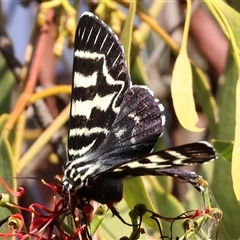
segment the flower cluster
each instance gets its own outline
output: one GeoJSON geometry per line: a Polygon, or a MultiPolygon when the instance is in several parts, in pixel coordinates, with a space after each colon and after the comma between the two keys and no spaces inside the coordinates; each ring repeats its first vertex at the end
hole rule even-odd
{"type": "Polygon", "coordinates": [[[9,188],[2,178],[0,178],[1,183],[10,194],[1,194],[0,199],[0,206],[8,208],[12,214],[4,219],[0,221],[1,225],[8,223],[8,231],[4,233],[0,232],[0,237],[6,239],[9,237],[17,237],[20,239],[30,239],[45,240],[54,239],[58,237],[65,240],[70,240],[79,239],[80,235],[83,240],[88,233],[87,226],[83,224],[79,217],[79,213],[73,205],[71,209],[69,209],[69,197],[61,197],[61,187],[54,185],[54,186],[42,181],[44,185],[52,189],[54,193],[57,193],[58,199],[55,196],[53,199],[53,210],[48,209],[42,205],[37,203],[30,204],[28,208],[22,207],[16,204],[11,201],[9,196],[19,198],[24,195],[25,191],[23,188],[19,188],[19,191],[15,191],[9,188]],[[29,213],[31,215],[31,219],[30,226],[27,227],[25,223],[24,218],[22,214],[24,211],[29,213]],[[72,222],[72,227],[65,223],[66,218],[72,222]]]}
{"type": "MultiPolygon", "coordinates": [[[[21,240],[26,239],[46,240],[55,239],[71,240],[80,239],[90,239],[94,231],[90,234],[90,223],[89,216],[93,211],[92,206],[79,198],[79,196],[75,193],[67,195],[62,192],[61,179],[54,185],[48,184],[42,180],[43,184],[52,190],[55,196],[53,198],[53,206],[51,210],[38,203],[34,203],[25,208],[13,202],[10,197],[20,198],[25,194],[25,190],[19,187],[19,191],[15,191],[9,188],[5,182],[0,177],[0,182],[10,194],[0,194],[0,206],[9,209],[12,214],[1,220],[0,221],[0,226],[4,224],[8,224],[8,230],[4,233],[0,231],[0,238],[16,237],[21,240]],[[23,216],[23,212],[29,213],[31,220],[29,226],[27,226],[23,216]]],[[[141,228],[142,218],[145,213],[149,213],[152,215],[149,217],[157,223],[161,239],[169,238],[163,235],[163,234],[159,220],[163,220],[170,223],[170,229],[171,239],[173,235],[173,224],[177,221],[181,221],[185,237],[196,236],[201,237],[197,232],[203,232],[208,236],[211,231],[215,231],[217,237],[218,233],[218,225],[223,213],[217,206],[205,205],[204,208],[193,211],[186,212],[176,217],[165,217],[148,209],[144,204],[137,204],[129,214],[132,221],[132,225],[125,222],[125,221],[116,210],[113,206],[109,206],[112,213],[124,223],[132,227],[133,227],[133,235],[137,237],[145,231],[141,228]]],[[[100,207],[95,213],[95,217],[98,217],[99,223],[101,222],[104,217],[102,209],[100,207]]],[[[205,202],[208,202],[208,192],[206,189],[204,194],[203,194],[205,202]]],[[[94,227],[93,220],[91,223],[92,230],[94,227]]]]}

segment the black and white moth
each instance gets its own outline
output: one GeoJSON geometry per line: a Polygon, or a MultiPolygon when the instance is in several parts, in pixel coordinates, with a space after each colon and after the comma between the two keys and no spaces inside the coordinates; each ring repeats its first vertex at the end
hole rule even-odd
{"type": "Polygon", "coordinates": [[[158,139],[163,134],[165,121],[164,108],[154,96],[150,89],[144,86],[132,85],[125,61],[123,48],[117,37],[107,25],[91,13],[85,12],[80,18],[76,31],[74,50],[73,75],[68,152],[69,160],[64,167],[64,174],[62,182],[64,192],[75,192],[86,201],[95,200],[101,203],[109,205],[122,199],[123,188],[122,179],[128,177],[148,175],[165,175],[177,177],[189,182],[194,186],[198,188],[197,180],[200,175],[183,171],[175,167],[197,163],[201,164],[217,158],[216,153],[210,144],[206,142],[200,142],[188,144],[149,154],[158,139]]]}

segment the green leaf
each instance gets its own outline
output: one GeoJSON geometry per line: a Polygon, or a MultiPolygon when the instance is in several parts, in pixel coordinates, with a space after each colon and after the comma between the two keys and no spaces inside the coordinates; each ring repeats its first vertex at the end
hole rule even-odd
{"type": "Polygon", "coordinates": [[[205,75],[200,69],[195,67],[192,64],[193,76],[193,84],[194,92],[196,96],[197,100],[201,106],[207,118],[209,124],[209,128],[212,136],[216,136],[217,132],[217,127],[218,127],[217,123],[219,120],[217,105],[214,97],[211,90],[211,87],[205,75]]]}
{"type": "MultiPolygon", "coordinates": [[[[163,179],[167,182],[171,182],[172,184],[172,178],[170,177],[159,176],[159,177],[150,176],[148,178],[150,181],[152,189],[151,190],[151,195],[153,199],[154,204],[157,213],[164,217],[173,217],[173,218],[178,216],[185,212],[185,210],[183,206],[177,198],[171,194],[172,192],[172,187],[166,187],[162,185],[163,179]]],[[[161,220],[163,235],[168,236],[173,235],[173,239],[178,236],[181,236],[183,233],[182,227],[180,223],[174,224],[174,225],[172,229],[172,233],[170,231],[170,223],[164,220],[161,220]]]]}
{"type": "MultiPolygon", "coordinates": [[[[223,216],[222,221],[224,228],[228,230],[229,237],[228,235],[226,239],[237,239],[240,235],[240,230],[238,224],[240,221],[240,209],[234,193],[232,183],[231,168],[231,164],[220,157],[220,158],[216,160],[214,166],[213,177],[211,185],[214,195],[219,205],[223,212],[223,216]],[[233,222],[232,216],[234,216],[234,220],[233,222]]],[[[234,61],[233,57],[230,52],[227,60],[226,71],[221,81],[223,83],[220,90],[218,98],[219,99],[219,126],[218,133],[216,137],[218,140],[227,141],[234,141],[235,117],[235,104],[237,76],[237,70],[234,61]]],[[[220,236],[225,234],[225,231],[220,226],[219,230],[220,232],[220,236]]]]}
{"type": "Polygon", "coordinates": [[[91,235],[95,235],[94,234],[97,230],[100,225],[104,219],[106,212],[104,208],[100,206],[101,207],[97,207],[99,208],[95,211],[94,216],[91,222],[90,231],[91,229],[91,235]]]}
{"type": "Polygon", "coordinates": [[[218,132],[217,136],[214,137],[218,139],[218,140],[229,141],[234,141],[235,133],[235,125],[236,103],[236,93],[237,75],[236,66],[235,68],[234,61],[233,57],[230,52],[227,59],[226,69],[224,75],[223,75],[221,80],[222,84],[220,86],[218,96],[217,96],[219,108],[219,123],[218,132]],[[227,109],[227,113],[226,115],[226,111],[227,109]]]}
{"type": "MultiPolygon", "coordinates": [[[[121,222],[117,217],[112,215],[111,211],[107,211],[106,215],[98,230],[98,234],[100,239],[119,239],[124,236],[129,236],[132,229],[132,227],[126,225],[121,222]],[[114,225],[114,229],[110,227],[114,225]]],[[[128,223],[131,223],[131,220],[129,216],[129,211],[130,211],[123,198],[123,200],[117,204],[115,206],[117,210],[120,214],[123,219],[128,223]]]]}
{"type": "Polygon", "coordinates": [[[132,63],[131,68],[131,76],[133,83],[139,85],[143,85],[143,84],[147,85],[148,79],[148,77],[145,71],[145,67],[142,59],[138,56],[137,56],[132,63]]]}
{"type": "MultiPolygon", "coordinates": [[[[217,201],[219,205],[223,212],[223,217],[221,221],[225,228],[219,228],[220,236],[223,235],[225,239],[237,239],[240,235],[239,223],[240,221],[240,209],[234,193],[232,183],[231,168],[231,164],[220,157],[220,158],[216,160],[214,166],[213,177],[211,185],[212,190],[217,201]],[[225,236],[225,230],[223,229],[227,229],[229,236],[225,236]]],[[[218,133],[216,139],[224,141],[234,141],[235,122],[236,92],[237,73],[236,68],[234,64],[233,56],[229,52],[225,73],[222,80],[221,92],[219,94],[218,99],[220,99],[219,104],[219,126],[218,133]]]]}
{"type": "MultiPolygon", "coordinates": [[[[240,29],[239,25],[240,13],[236,11],[224,1],[214,1],[216,2],[212,3],[217,13],[221,19],[221,20],[225,26],[225,29],[222,30],[228,30],[228,36],[231,43],[232,44],[236,44],[239,49],[240,47],[240,29]]],[[[237,51],[236,54],[238,54],[237,51]]]]}
{"type": "Polygon", "coordinates": [[[10,107],[11,105],[11,101],[13,86],[15,82],[15,78],[12,72],[9,68],[2,54],[0,52],[0,80],[1,78],[0,85],[1,92],[0,97],[0,114],[6,113],[9,112],[10,107]]]}
{"type": "MultiPolygon", "coordinates": [[[[0,175],[9,186],[14,189],[13,172],[12,161],[13,163],[13,155],[10,144],[3,130],[4,126],[8,119],[8,115],[6,114],[0,116],[0,131],[1,129],[0,135],[0,164],[1,166],[0,171],[0,175]]],[[[7,190],[3,191],[6,192],[6,191],[7,190]]],[[[1,189],[2,191],[2,186],[1,189]]]]}
{"type": "Polygon", "coordinates": [[[133,24],[136,8],[136,2],[134,1],[130,3],[130,6],[125,24],[124,25],[123,30],[121,34],[120,41],[123,45],[125,52],[125,59],[126,59],[129,71],[130,71],[130,55],[132,40],[132,34],[133,24]]]}
{"type": "MultiPolygon", "coordinates": [[[[146,208],[150,210],[154,212],[155,212],[154,206],[152,204],[148,194],[141,178],[139,177],[134,177],[136,178],[126,179],[124,181],[124,198],[130,210],[131,209],[132,210],[136,204],[140,203],[145,204],[146,208]]],[[[157,230],[158,230],[158,226],[157,225],[153,220],[149,218],[149,214],[145,214],[143,218],[143,222],[148,226],[157,230]]]]}
{"type": "Polygon", "coordinates": [[[239,29],[240,14],[223,2],[215,3],[222,11],[217,10],[223,21],[226,26],[230,40],[232,46],[234,59],[235,61],[235,65],[238,71],[238,78],[236,88],[236,105],[235,124],[236,122],[235,129],[235,134],[233,151],[232,164],[232,173],[233,187],[236,197],[240,205],[240,190],[239,186],[240,180],[240,148],[239,150],[240,142],[240,59],[239,55],[240,27],[239,29]]]}
{"type": "Polygon", "coordinates": [[[225,160],[231,162],[232,160],[233,143],[232,141],[226,141],[214,139],[215,140],[212,140],[213,145],[219,155],[225,160]]]}
{"type": "Polygon", "coordinates": [[[238,77],[236,88],[236,103],[235,124],[236,122],[235,129],[235,134],[233,151],[232,164],[232,173],[233,187],[236,197],[240,205],[240,190],[239,186],[240,180],[240,148],[239,150],[240,142],[240,86],[240,59],[239,55],[240,27],[239,29],[240,14],[223,2],[219,2],[214,5],[218,14],[222,17],[221,18],[225,25],[232,46],[234,59],[235,61],[235,65],[238,71],[238,77]],[[221,11],[217,8],[220,7],[221,11]]]}
{"type": "Polygon", "coordinates": [[[7,114],[2,114],[4,115],[0,115],[0,132],[1,134],[3,130],[5,125],[9,118],[9,115],[7,114]]]}
{"type": "MultiPolygon", "coordinates": [[[[239,44],[240,38],[240,27],[239,29],[240,14],[233,9],[228,5],[222,1],[205,1],[229,40],[231,47],[230,48],[232,55],[229,54],[226,70],[224,84],[222,87],[222,96],[219,109],[220,109],[220,117],[219,132],[216,139],[234,141],[233,155],[232,160],[232,167],[228,162],[224,161],[220,158],[215,165],[215,175],[213,179],[212,189],[221,209],[223,210],[223,224],[229,235],[227,239],[239,239],[240,231],[238,224],[240,220],[240,209],[236,199],[240,200],[240,192],[239,188],[240,176],[240,150],[239,152],[240,137],[239,133],[240,129],[240,107],[239,103],[240,99],[240,85],[239,83],[240,79],[239,75],[240,69],[239,44]]],[[[220,234],[224,232],[220,227],[220,234]]]]}
{"type": "Polygon", "coordinates": [[[234,192],[240,205],[240,190],[239,186],[240,178],[240,148],[239,150],[240,142],[240,133],[239,135],[240,129],[240,62],[239,51],[240,31],[239,24],[240,18],[240,14],[233,9],[222,1],[216,1],[208,5],[212,8],[217,20],[220,24],[223,29],[226,33],[229,39],[232,48],[232,52],[234,59],[235,66],[237,71],[237,79],[235,105],[236,103],[235,122],[235,134],[233,151],[232,158],[232,167],[231,169],[233,186],[234,192]]]}
{"type": "MultiPolygon", "coordinates": [[[[4,126],[7,121],[9,117],[9,116],[5,114],[0,116],[0,167],[0,176],[7,184],[10,188],[15,189],[15,184],[13,170],[12,162],[13,160],[13,156],[9,141],[3,131],[4,126]]],[[[0,209],[0,219],[3,219],[10,215],[10,212],[5,207],[0,209]]],[[[1,227],[1,231],[4,232],[8,232],[8,227],[6,224],[1,227]]],[[[0,184],[0,193],[8,193],[6,189],[0,184]]]]}

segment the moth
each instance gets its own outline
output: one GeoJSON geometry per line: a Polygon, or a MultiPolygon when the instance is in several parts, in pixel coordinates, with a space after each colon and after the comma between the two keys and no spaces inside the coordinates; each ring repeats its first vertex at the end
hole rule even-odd
{"type": "Polygon", "coordinates": [[[148,87],[144,86],[133,85],[129,74],[124,56],[124,50],[118,38],[106,24],[93,14],[85,11],[80,18],[76,31],[74,50],[73,73],[70,119],[68,146],[68,161],[64,167],[64,174],[62,182],[64,192],[75,192],[86,201],[94,200],[100,203],[110,206],[122,199],[123,189],[122,179],[129,177],[148,175],[166,175],[180,178],[199,188],[197,181],[199,175],[181,170],[175,167],[197,163],[201,164],[217,158],[216,152],[208,142],[197,142],[175,147],[157,152],[151,153],[154,146],[163,133],[166,119],[163,106],[148,87]]]}

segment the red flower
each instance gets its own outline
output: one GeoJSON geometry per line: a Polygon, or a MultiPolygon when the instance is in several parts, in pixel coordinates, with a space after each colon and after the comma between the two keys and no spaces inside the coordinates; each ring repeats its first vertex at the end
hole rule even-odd
{"type": "MultiPolygon", "coordinates": [[[[55,196],[53,199],[53,210],[48,209],[42,205],[37,203],[33,203],[27,208],[22,207],[16,204],[9,201],[5,201],[4,194],[2,196],[0,204],[14,210],[13,212],[20,211],[16,214],[13,214],[2,221],[2,225],[3,224],[8,221],[8,233],[0,233],[0,237],[6,237],[4,238],[16,236],[20,239],[33,238],[39,240],[52,239],[56,236],[60,236],[61,239],[70,240],[77,239],[81,235],[87,233],[86,226],[82,226],[79,222],[78,211],[74,211],[75,207],[74,205],[71,210],[69,207],[69,201],[68,197],[61,197],[61,186],[55,185],[51,185],[42,181],[44,185],[50,188],[56,193],[60,196],[58,200],[55,196]],[[23,211],[31,213],[31,222],[28,228],[25,225],[24,219],[22,215],[23,211]],[[74,229],[71,229],[68,225],[64,223],[65,217],[70,217],[74,226],[74,229]]],[[[2,178],[0,178],[1,183],[11,195],[18,198],[24,195],[25,191],[23,188],[19,188],[19,191],[15,191],[9,188],[2,178]]]]}

